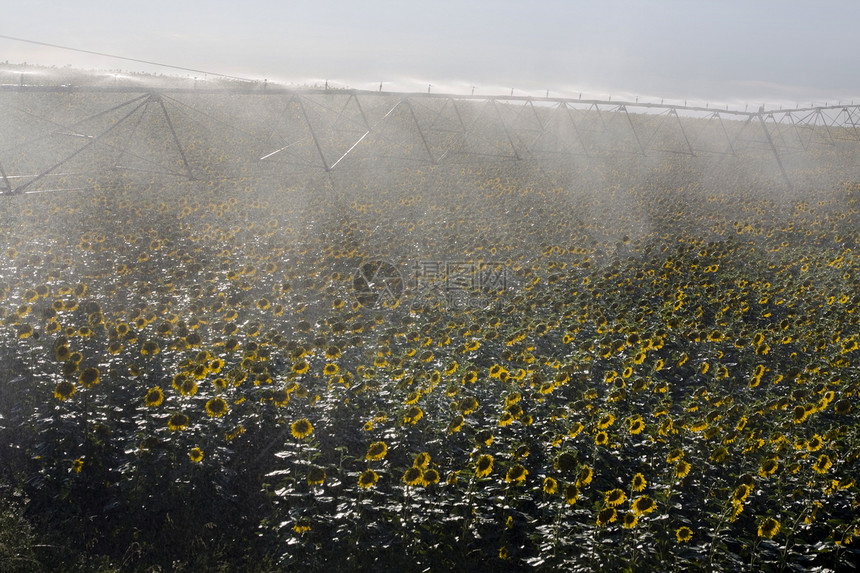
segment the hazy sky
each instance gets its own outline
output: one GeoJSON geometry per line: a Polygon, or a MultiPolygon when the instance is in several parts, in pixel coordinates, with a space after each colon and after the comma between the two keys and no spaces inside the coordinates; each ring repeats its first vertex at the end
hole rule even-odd
{"type": "MultiPolygon", "coordinates": [[[[573,1],[549,0],[424,0],[294,0],[229,2],[189,0],[131,2],[126,0],[28,0],[7,6],[0,21],[0,34],[231,75],[296,83],[329,80],[336,85],[372,89],[382,80],[386,89],[450,91],[467,92],[475,85],[477,94],[508,93],[569,96],[658,99],[758,103],[860,100],[860,1],[718,0],[573,1]]],[[[0,38],[0,62],[133,70],[185,75],[194,74],[8,40],[0,38]]]]}

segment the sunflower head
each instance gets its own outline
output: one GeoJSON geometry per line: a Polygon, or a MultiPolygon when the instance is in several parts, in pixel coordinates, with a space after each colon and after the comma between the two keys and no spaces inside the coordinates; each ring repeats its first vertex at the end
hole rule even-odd
{"type": "Polygon", "coordinates": [[[623,490],[615,488],[617,489],[608,490],[605,494],[605,504],[610,507],[615,507],[623,503],[626,499],[626,495],[623,490]]]}
{"type": "Polygon", "coordinates": [[[758,529],[758,535],[769,539],[777,535],[780,529],[780,522],[773,518],[766,518],[761,524],[758,529]]]}
{"type": "Polygon", "coordinates": [[[683,478],[687,476],[691,470],[691,466],[688,462],[684,460],[680,460],[676,465],[675,470],[675,474],[677,478],[683,478]]]}
{"type": "Polygon", "coordinates": [[[406,470],[403,477],[403,481],[409,486],[415,486],[420,485],[423,481],[424,471],[420,468],[422,467],[414,466],[406,470]]]}
{"type": "Polygon", "coordinates": [[[67,381],[61,381],[56,385],[54,393],[54,397],[60,401],[64,401],[70,398],[76,392],[76,388],[73,382],[67,381]]]}
{"type": "Polygon", "coordinates": [[[635,500],[633,504],[633,510],[636,515],[646,514],[651,512],[655,509],[656,505],[653,499],[646,495],[643,495],[635,500]]]}
{"type": "Polygon", "coordinates": [[[775,459],[767,459],[761,466],[759,473],[760,477],[768,477],[775,473],[779,466],[779,462],[775,459]]]}
{"type": "Polygon", "coordinates": [[[593,470],[588,466],[583,466],[580,471],[577,481],[578,486],[588,485],[592,481],[593,477],[593,470]]]}
{"type": "Polygon", "coordinates": [[[387,445],[383,441],[371,443],[369,447],[366,455],[366,459],[370,461],[375,461],[382,460],[386,456],[387,452],[387,445]]]}
{"type": "Polygon", "coordinates": [[[493,457],[488,454],[484,454],[479,457],[476,464],[475,475],[479,478],[483,478],[488,476],[492,472],[493,466],[493,457]]]}
{"type": "Polygon", "coordinates": [[[164,399],[164,395],[162,391],[159,387],[152,387],[147,393],[145,397],[145,405],[150,408],[157,407],[161,405],[164,399]]]}
{"type": "Polygon", "coordinates": [[[571,505],[575,504],[579,497],[580,491],[578,487],[574,484],[569,484],[565,489],[564,493],[565,501],[567,504],[571,505]]]}
{"type": "Polygon", "coordinates": [[[334,363],[329,363],[324,367],[323,374],[330,377],[337,374],[339,370],[338,365],[334,363]]]}
{"type": "Polygon", "coordinates": [[[193,396],[197,393],[198,387],[196,381],[190,378],[186,378],[182,383],[179,388],[181,395],[186,396],[193,396]]]}
{"type": "Polygon", "coordinates": [[[556,458],[555,465],[556,469],[565,473],[572,473],[577,468],[577,458],[575,454],[570,452],[563,452],[556,458]]]}
{"type": "Polygon", "coordinates": [[[215,397],[206,402],[205,408],[207,413],[210,417],[220,417],[228,412],[228,406],[225,400],[219,397],[215,397]]]}
{"type": "Polygon", "coordinates": [[[325,471],[318,467],[312,467],[308,472],[307,477],[307,481],[310,486],[318,485],[322,485],[325,481],[326,475],[325,471]]]}
{"type": "Polygon", "coordinates": [[[295,533],[300,534],[305,533],[311,530],[311,526],[310,522],[306,519],[301,519],[296,522],[292,529],[295,533]]]}
{"type": "Polygon", "coordinates": [[[358,484],[360,487],[365,489],[373,487],[378,481],[379,477],[377,473],[370,469],[366,469],[359,477],[358,484]]]}
{"type": "Polygon", "coordinates": [[[600,526],[606,525],[613,522],[617,520],[617,513],[614,507],[606,507],[598,513],[597,521],[597,525],[600,526]]]}
{"type": "Polygon", "coordinates": [[[728,449],[724,446],[717,446],[711,454],[709,459],[717,463],[722,463],[728,456],[728,449]]]}
{"type": "Polygon", "coordinates": [[[421,468],[425,468],[429,465],[431,458],[428,452],[422,452],[415,456],[414,463],[413,461],[413,466],[421,468]]]}
{"type": "Polygon", "coordinates": [[[200,463],[203,459],[203,451],[198,447],[194,447],[189,453],[189,457],[193,463],[200,463]]]}
{"type": "Polygon", "coordinates": [[[524,482],[528,474],[528,472],[525,467],[519,464],[514,464],[508,471],[506,477],[506,482],[520,484],[524,482]]]}
{"type": "Polygon", "coordinates": [[[100,372],[97,368],[91,367],[92,368],[87,368],[81,372],[79,379],[81,385],[85,388],[90,388],[98,384],[100,376],[100,372]]]}
{"type": "Polygon", "coordinates": [[[746,499],[750,493],[751,489],[747,484],[742,483],[737,486],[732,495],[732,502],[735,504],[742,504],[746,499]]]}
{"type": "Polygon", "coordinates": [[[809,413],[803,405],[797,405],[792,411],[792,419],[794,423],[802,423],[808,417],[809,413]]]}
{"type": "Polygon", "coordinates": [[[292,434],[295,439],[303,439],[308,436],[312,433],[314,428],[310,422],[305,418],[292,422],[290,429],[292,434]]]}
{"type": "Polygon", "coordinates": [[[189,421],[188,416],[182,413],[177,413],[170,416],[168,422],[168,427],[170,430],[177,431],[182,430],[188,425],[189,421]]]}
{"type": "Polygon", "coordinates": [[[436,469],[431,468],[424,471],[423,478],[423,484],[425,487],[439,482],[440,475],[436,469]]]}
{"type": "Polygon", "coordinates": [[[479,405],[477,399],[473,396],[468,396],[461,399],[457,404],[457,408],[463,415],[467,415],[472,413],[477,410],[479,405]]]}
{"type": "Polygon", "coordinates": [[[823,453],[817,460],[813,466],[814,471],[817,473],[822,474],[826,473],[831,466],[832,462],[829,456],[823,453]]]}
{"type": "Polygon", "coordinates": [[[406,412],[403,420],[405,424],[410,424],[415,425],[423,416],[423,412],[421,408],[417,406],[411,406],[406,412]]]}
{"type": "Polygon", "coordinates": [[[447,429],[448,433],[451,434],[458,432],[462,427],[464,423],[464,417],[461,415],[457,415],[450,423],[447,429]]]}
{"type": "Polygon", "coordinates": [[[638,418],[631,421],[629,425],[629,432],[633,435],[637,435],[642,432],[645,428],[645,424],[641,418],[638,418]]]}
{"type": "Polygon", "coordinates": [[[154,341],[149,340],[143,343],[140,351],[142,355],[147,356],[153,356],[159,353],[160,349],[158,344],[154,341]]]}

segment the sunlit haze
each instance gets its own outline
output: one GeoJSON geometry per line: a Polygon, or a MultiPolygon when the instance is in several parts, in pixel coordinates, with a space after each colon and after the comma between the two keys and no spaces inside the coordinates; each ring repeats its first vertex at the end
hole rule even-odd
{"type": "MultiPolygon", "coordinates": [[[[797,1],[713,2],[620,0],[612,3],[545,0],[530,3],[509,1],[353,2],[337,1],[163,2],[130,3],[89,0],[61,3],[43,0],[17,3],[5,10],[0,35],[216,73],[294,84],[323,84],[356,88],[393,90],[491,94],[549,95],[684,100],[733,104],[784,104],[860,99],[860,54],[856,33],[860,4],[846,1],[802,2],[797,1]]],[[[191,75],[195,73],[12,40],[0,38],[0,62],[191,75]]]]}

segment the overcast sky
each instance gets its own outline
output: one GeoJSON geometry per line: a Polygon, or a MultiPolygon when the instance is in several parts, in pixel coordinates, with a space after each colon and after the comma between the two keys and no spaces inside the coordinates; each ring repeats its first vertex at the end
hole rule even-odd
{"type": "MultiPolygon", "coordinates": [[[[331,81],[335,85],[374,89],[383,81],[386,89],[450,91],[484,94],[521,94],[571,96],[683,100],[720,103],[803,103],[860,99],[860,1],[722,0],[563,1],[559,0],[424,0],[331,0],[225,1],[27,0],[7,6],[0,21],[2,35],[232,75],[292,83],[331,81]]],[[[146,71],[182,75],[194,74],[0,38],[0,62],[146,71]]]]}

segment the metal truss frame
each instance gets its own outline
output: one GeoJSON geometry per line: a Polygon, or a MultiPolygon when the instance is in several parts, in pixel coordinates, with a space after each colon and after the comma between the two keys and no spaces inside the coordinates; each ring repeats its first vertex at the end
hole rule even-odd
{"type": "Polygon", "coordinates": [[[816,147],[860,142],[860,105],[819,106],[790,109],[746,111],[623,101],[497,96],[493,97],[344,90],[228,89],[145,88],[0,86],[0,108],[6,93],[116,93],[130,98],[66,125],[55,122],[51,131],[0,150],[0,194],[12,195],[24,193],[87,150],[99,145],[118,154],[112,169],[130,169],[119,164],[124,157],[141,157],[134,152],[136,136],[146,117],[158,116],[167,128],[166,142],[180,159],[182,170],[165,169],[160,172],[197,181],[207,170],[207,165],[193,165],[179,136],[183,129],[172,119],[180,115],[183,121],[207,122],[218,130],[230,129],[254,138],[262,153],[253,157],[260,165],[288,157],[308,168],[331,172],[353,156],[374,156],[374,140],[382,141],[398,128],[414,152],[409,159],[436,165],[457,157],[485,157],[521,161],[547,156],[571,158],[620,153],[649,156],[673,152],[692,157],[707,155],[736,156],[746,149],[769,151],[787,186],[793,185],[782,159],[788,155],[808,152],[816,147]],[[282,98],[278,113],[255,131],[237,124],[235,117],[217,117],[192,105],[196,95],[222,93],[251,98],[282,98]],[[17,148],[69,134],[83,139],[83,144],[29,176],[7,172],[4,156],[17,148]],[[124,113],[99,133],[86,133],[86,123],[118,113],[124,113]],[[124,143],[112,144],[105,140],[121,126],[131,130],[124,143]]]}

